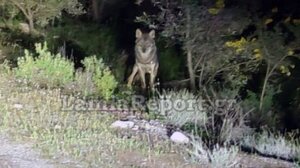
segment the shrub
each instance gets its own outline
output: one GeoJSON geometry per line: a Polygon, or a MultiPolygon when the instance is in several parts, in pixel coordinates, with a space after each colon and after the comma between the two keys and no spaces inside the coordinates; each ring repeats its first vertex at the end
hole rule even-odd
{"type": "Polygon", "coordinates": [[[221,147],[217,144],[213,146],[212,150],[209,150],[204,147],[204,143],[200,140],[197,141],[195,140],[192,141],[193,150],[189,151],[192,160],[198,163],[204,164],[202,163],[205,162],[209,166],[207,167],[220,168],[227,168],[236,167],[238,163],[238,152],[239,152],[238,148],[233,146],[229,147],[221,147]]]}
{"type": "Polygon", "coordinates": [[[113,75],[107,66],[105,66],[102,59],[97,60],[96,56],[86,57],[82,62],[86,70],[82,73],[76,73],[76,81],[78,82],[82,81],[83,86],[81,85],[83,89],[85,96],[91,95],[94,94],[98,94],[102,97],[107,100],[111,98],[118,84],[118,83],[113,75]],[[86,80],[84,84],[84,79],[88,79],[90,80],[86,80]],[[93,89],[89,88],[94,88],[94,91],[93,89]]]}
{"type": "Polygon", "coordinates": [[[5,60],[4,61],[4,62],[0,64],[0,73],[3,75],[10,75],[11,73],[11,69],[9,63],[9,61],[5,60]]]}
{"type": "Polygon", "coordinates": [[[34,54],[25,49],[25,56],[18,58],[17,65],[19,66],[15,69],[15,73],[17,77],[27,80],[32,84],[38,84],[38,85],[52,88],[53,87],[60,87],[64,85],[73,81],[74,77],[74,67],[73,63],[69,61],[65,58],[58,54],[54,55],[49,51],[47,47],[46,41],[43,45],[40,43],[35,44],[35,51],[38,56],[34,57],[34,54]]]}
{"type": "Polygon", "coordinates": [[[201,106],[201,99],[193,94],[187,91],[188,90],[184,90],[176,91],[172,90],[170,91],[163,91],[163,93],[159,95],[159,97],[155,99],[154,100],[156,107],[157,111],[150,111],[150,113],[152,112],[157,113],[165,117],[167,122],[170,124],[175,125],[181,127],[188,123],[193,123],[196,125],[203,125],[206,123],[207,119],[206,113],[203,110],[201,106]]]}
{"type": "Polygon", "coordinates": [[[75,79],[74,83],[76,84],[72,87],[71,86],[71,91],[83,94],[83,96],[87,97],[95,94],[96,93],[96,89],[94,85],[93,80],[92,81],[93,75],[91,73],[83,71],[80,69],[81,70],[77,70],[75,75],[75,79]]]}
{"type": "Polygon", "coordinates": [[[239,151],[238,148],[233,146],[229,147],[220,147],[217,143],[217,146],[216,144],[211,152],[209,152],[209,157],[211,161],[210,163],[212,168],[222,168],[227,167],[225,168],[235,167],[238,162],[237,156],[239,151]]]}
{"type": "Polygon", "coordinates": [[[254,108],[253,112],[250,114],[248,119],[253,127],[256,127],[260,125],[266,125],[271,128],[276,127],[278,124],[279,119],[280,116],[272,109],[273,103],[273,99],[274,95],[278,93],[278,91],[276,91],[274,87],[271,87],[266,90],[266,93],[263,102],[264,105],[261,111],[259,109],[260,102],[259,98],[254,92],[250,91],[248,91],[248,95],[246,99],[244,99],[241,103],[243,109],[248,110],[252,109],[254,108]]]}
{"type": "Polygon", "coordinates": [[[275,134],[269,131],[263,130],[263,132],[259,134],[253,135],[245,136],[242,142],[242,145],[249,148],[254,148],[254,149],[262,154],[267,155],[278,157],[286,159],[297,159],[299,157],[300,153],[300,147],[299,140],[296,139],[294,134],[291,134],[286,137],[284,135],[280,134],[275,134]]]}

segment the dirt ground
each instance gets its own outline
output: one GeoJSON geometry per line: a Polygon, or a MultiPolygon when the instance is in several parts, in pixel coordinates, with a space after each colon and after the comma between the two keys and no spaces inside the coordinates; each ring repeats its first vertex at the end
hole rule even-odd
{"type": "MultiPolygon", "coordinates": [[[[62,168],[64,167],[81,168],[80,164],[68,159],[63,158],[55,159],[49,159],[43,158],[41,153],[34,149],[32,145],[28,144],[23,144],[17,143],[11,140],[5,135],[0,135],[0,168],[62,168]]],[[[118,154],[118,161],[122,167],[130,168],[131,167],[159,168],[195,168],[200,167],[195,165],[186,163],[183,158],[176,154],[168,154],[157,157],[158,156],[153,156],[145,157],[140,155],[139,153],[121,151],[118,154]]],[[[250,168],[291,168],[295,166],[292,163],[270,158],[266,158],[258,156],[245,154],[240,154],[240,159],[241,167],[250,168]]],[[[202,167],[208,167],[206,166],[199,166],[202,167]]]]}
{"type": "Polygon", "coordinates": [[[80,168],[81,166],[72,161],[68,160],[64,158],[54,159],[47,159],[43,158],[41,153],[36,150],[33,149],[33,145],[28,143],[29,144],[23,144],[17,143],[13,141],[5,135],[0,135],[0,168],[56,168],[69,167],[80,168]]]}

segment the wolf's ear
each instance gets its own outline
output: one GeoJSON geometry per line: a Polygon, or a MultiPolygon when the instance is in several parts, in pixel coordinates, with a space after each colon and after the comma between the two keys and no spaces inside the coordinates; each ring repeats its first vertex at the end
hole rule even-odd
{"type": "Polygon", "coordinates": [[[137,29],[136,32],[136,38],[141,38],[142,37],[142,33],[140,29],[137,29]]]}
{"type": "Polygon", "coordinates": [[[154,39],[155,37],[155,30],[151,30],[149,34],[150,37],[154,39]]]}

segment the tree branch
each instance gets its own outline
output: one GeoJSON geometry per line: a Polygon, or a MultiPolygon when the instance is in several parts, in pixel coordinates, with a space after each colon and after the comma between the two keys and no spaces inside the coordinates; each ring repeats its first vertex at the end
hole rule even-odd
{"type": "Polygon", "coordinates": [[[31,18],[30,17],[26,10],[20,3],[15,1],[16,0],[10,0],[13,4],[14,5],[18,8],[20,9],[27,19],[31,18]]]}

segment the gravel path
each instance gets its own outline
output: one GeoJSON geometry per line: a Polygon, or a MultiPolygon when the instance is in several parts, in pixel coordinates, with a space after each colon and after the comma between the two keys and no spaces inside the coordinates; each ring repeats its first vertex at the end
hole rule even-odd
{"type": "Polygon", "coordinates": [[[11,142],[5,135],[0,135],[0,168],[52,168],[56,167],[55,165],[48,160],[41,158],[41,155],[37,152],[32,149],[31,145],[25,144],[19,144],[11,142]]]}

